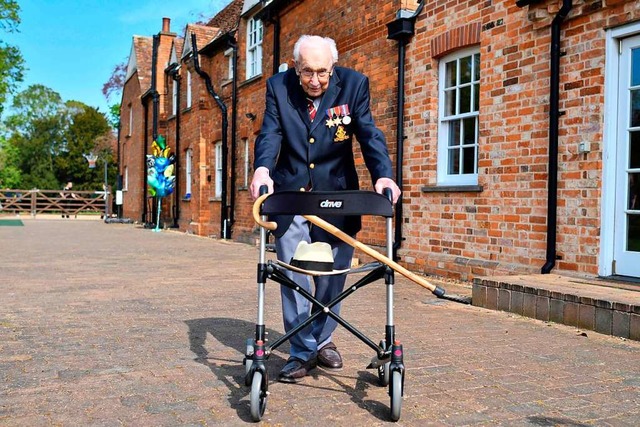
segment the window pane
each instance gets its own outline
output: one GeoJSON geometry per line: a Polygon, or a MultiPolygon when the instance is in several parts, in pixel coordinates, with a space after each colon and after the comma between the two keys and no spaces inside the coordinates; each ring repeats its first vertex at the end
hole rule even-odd
{"type": "Polygon", "coordinates": [[[630,127],[636,127],[640,126],[640,90],[631,90],[631,102],[630,115],[631,113],[630,122],[631,120],[630,127]]]}
{"type": "Polygon", "coordinates": [[[448,88],[457,85],[457,61],[452,61],[448,63],[447,62],[446,67],[445,88],[448,88]]]}
{"type": "Polygon", "coordinates": [[[628,176],[629,180],[628,197],[628,204],[627,202],[628,209],[635,210],[640,210],[640,173],[629,173],[628,176]]]}
{"type": "Polygon", "coordinates": [[[459,161],[460,151],[458,148],[451,148],[448,150],[449,154],[448,174],[452,175],[456,175],[460,173],[459,165],[459,161]]]}
{"type": "Polygon", "coordinates": [[[445,92],[445,116],[448,116],[456,114],[456,91],[454,88],[453,90],[449,90],[445,92]]]}
{"type": "Polygon", "coordinates": [[[640,131],[630,131],[629,146],[629,169],[635,169],[640,168],[640,131]]]}
{"type": "Polygon", "coordinates": [[[627,215],[628,220],[627,235],[627,250],[629,251],[640,252],[640,215],[627,215]]]}
{"type": "Polygon", "coordinates": [[[463,145],[475,145],[475,134],[476,120],[475,116],[470,118],[463,119],[463,145]]]}
{"type": "Polygon", "coordinates": [[[465,86],[460,88],[459,114],[471,112],[471,86],[465,86]]]}
{"type": "Polygon", "coordinates": [[[460,144],[460,120],[454,120],[449,123],[449,146],[459,146],[460,144]]]}
{"type": "Polygon", "coordinates": [[[462,174],[470,174],[475,173],[475,157],[476,159],[475,147],[466,147],[462,149],[463,157],[463,169],[462,174]]]}
{"type": "Polygon", "coordinates": [[[631,50],[631,86],[635,86],[640,85],[640,48],[636,48],[631,50]]]}
{"type": "Polygon", "coordinates": [[[473,85],[473,109],[474,113],[479,111],[479,83],[478,85],[477,83],[473,85]]]}
{"type": "Polygon", "coordinates": [[[473,56],[474,60],[474,81],[476,81],[476,82],[480,80],[480,55],[478,54],[476,54],[473,56]]]}
{"type": "Polygon", "coordinates": [[[471,82],[472,70],[472,57],[465,57],[460,59],[460,84],[462,84],[471,82]]]}

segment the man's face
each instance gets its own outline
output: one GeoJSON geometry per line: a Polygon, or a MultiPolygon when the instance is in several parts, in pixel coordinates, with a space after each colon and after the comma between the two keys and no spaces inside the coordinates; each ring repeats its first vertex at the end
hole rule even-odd
{"type": "Polygon", "coordinates": [[[300,51],[300,61],[296,63],[296,71],[299,76],[301,85],[304,91],[309,97],[314,98],[321,96],[327,90],[331,73],[333,68],[333,62],[331,52],[327,45],[308,42],[301,46],[300,51]]]}

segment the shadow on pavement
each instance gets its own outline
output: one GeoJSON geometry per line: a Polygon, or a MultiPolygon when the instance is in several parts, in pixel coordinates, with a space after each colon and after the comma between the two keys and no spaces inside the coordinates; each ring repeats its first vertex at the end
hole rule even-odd
{"type": "MultiPolygon", "coordinates": [[[[188,333],[190,349],[196,356],[195,361],[206,366],[216,375],[217,379],[226,385],[230,391],[228,399],[231,407],[236,409],[238,415],[243,421],[251,422],[249,401],[242,401],[250,392],[249,388],[244,385],[245,368],[242,362],[245,354],[247,338],[253,338],[255,334],[255,324],[244,320],[229,318],[204,318],[185,321],[189,329],[188,333]],[[217,358],[214,352],[209,352],[206,347],[207,334],[209,334],[226,347],[237,351],[237,359],[217,358]]],[[[272,353],[267,364],[268,373],[271,384],[277,377],[280,367],[286,363],[284,359],[276,354],[272,353]]],[[[273,341],[282,334],[274,330],[267,329],[267,333],[273,341]]]]}

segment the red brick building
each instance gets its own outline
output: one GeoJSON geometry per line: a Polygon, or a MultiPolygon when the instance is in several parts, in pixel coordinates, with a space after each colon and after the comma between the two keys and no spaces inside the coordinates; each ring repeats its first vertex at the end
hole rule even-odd
{"type": "MultiPolygon", "coordinates": [[[[144,191],[144,155],[159,132],[177,154],[177,191],[162,204],[164,224],[197,234],[251,242],[255,232],[247,186],[250,181],[253,144],[262,119],[266,78],[289,66],[293,43],[302,33],[329,35],[337,41],[341,65],[352,67],[370,76],[373,115],[386,136],[403,194],[396,221],[396,253],[402,263],[414,271],[469,280],[474,277],[495,274],[549,271],[585,276],[640,276],[640,211],[637,185],[640,169],[640,10],[636,1],[525,1],[401,1],[235,0],[205,25],[189,25],[181,36],[170,33],[167,20],[156,38],[134,36],[127,83],[123,92],[120,142],[120,170],[125,188],[124,215],[139,221],[153,222],[154,207],[144,191]]],[[[380,243],[379,225],[369,222],[358,239],[373,246],[380,243]]],[[[372,188],[361,158],[357,155],[364,189],[372,188]]]]}

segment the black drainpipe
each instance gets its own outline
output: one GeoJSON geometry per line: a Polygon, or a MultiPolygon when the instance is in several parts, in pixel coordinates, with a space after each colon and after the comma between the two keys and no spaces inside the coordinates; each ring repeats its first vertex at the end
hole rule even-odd
{"type": "Polygon", "coordinates": [[[569,13],[572,7],[572,0],[563,0],[562,7],[553,19],[551,26],[550,80],[549,119],[549,154],[548,177],[548,202],[547,225],[547,239],[546,262],[541,269],[541,274],[549,274],[554,267],[557,257],[556,249],[557,233],[557,196],[558,150],[559,118],[560,114],[559,107],[559,98],[560,84],[559,86],[561,49],[560,42],[560,30],[562,23],[569,13]]]}
{"type": "Polygon", "coordinates": [[[147,172],[146,157],[148,153],[147,145],[148,133],[148,98],[143,98],[144,118],[144,133],[143,140],[142,177],[142,190],[141,194],[142,202],[142,215],[141,222],[145,227],[147,224],[147,202],[146,198],[147,192],[147,172]]]}
{"type": "MultiPolygon", "coordinates": [[[[152,99],[152,135],[153,141],[156,141],[158,134],[159,98],[159,94],[156,87],[157,85],[157,77],[156,72],[158,52],[159,36],[154,34],[153,38],[152,57],[151,82],[151,88],[150,88],[152,99]]],[[[143,164],[142,174],[143,186],[142,196],[143,208],[143,224],[147,224],[147,191],[146,172],[147,168],[146,163],[146,157],[148,153],[147,147],[148,147],[147,119],[148,109],[146,102],[145,105],[145,126],[144,149],[144,156],[142,160],[143,164]]],[[[155,197],[152,212],[152,217],[148,223],[152,225],[155,217],[154,213],[157,208],[155,197]]]]}
{"type": "MultiPolygon", "coordinates": [[[[404,131],[404,126],[405,58],[406,46],[411,38],[415,33],[415,20],[422,10],[424,6],[424,1],[421,1],[418,8],[411,16],[403,17],[399,15],[395,20],[387,24],[388,32],[388,39],[398,40],[398,72],[397,95],[397,121],[396,126],[397,130],[396,151],[396,183],[402,190],[403,182],[403,171],[404,131]]],[[[398,260],[397,252],[403,242],[402,227],[403,209],[402,196],[400,196],[395,207],[395,223],[393,251],[393,259],[398,260]]]]}
{"type": "Polygon", "coordinates": [[[169,69],[169,74],[174,81],[176,85],[177,99],[175,100],[176,104],[176,116],[175,121],[176,121],[175,144],[175,176],[176,180],[175,185],[175,199],[176,201],[174,205],[174,219],[173,228],[179,228],[180,204],[180,160],[181,156],[180,145],[180,120],[181,116],[180,101],[180,92],[181,86],[180,84],[181,78],[179,74],[180,65],[174,66],[169,69]]]}
{"type": "MultiPolygon", "coordinates": [[[[236,135],[237,131],[237,72],[238,46],[235,40],[230,36],[228,40],[228,45],[233,49],[232,64],[233,69],[232,82],[232,102],[231,125],[231,164],[232,162],[231,171],[230,195],[229,212],[228,216],[230,228],[232,230],[235,220],[235,207],[236,181],[237,177],[236,172],[237,137],[236,135]]],[[[231,237],[231,231],[229,232],[229,237],[231,237]]]]}
{"type": "Polygon", "coordinates": [[[191,33],[191,37],[193,54],[194,67],[196,71],[204,80],[208,91],[219,107],[222,113],[222,181],[221,204],[220,216],[221,220],[221,235],[223,239],[230,239],[230,229],[227,217],[228,206],[227,205],[227,160],[228,150],[227,141],[228,137],[227,133],[228,125],[227,108],[222,99],[218,96],[213,87],[209,75],[200,68],[195,33],[191,33]]]}
{"type": "MultiPolygon", "coordinates": [[[[118,169],[116,184],[116,191],[122,191],[122,172],[121,167],[122,163],[121,154],[121,137],[122,119],[121,121],[122,113],[122,99],[120,105],[120,112],[118,121],[117,134],[117,171],[118,169]]],[[[122,205],[117,205],[117,217],[119,220],[122,216],[122,205]]]]}
{"type": "Polygon", "coordinates": [[[280,60],[280,52],[281,48],[280,41],[280,30],[281,28],[279,16],[276,15],[269,20],[273,23],[273,29],[274,33],[273,38],[273,76],[279,72],[280,60]]]}

